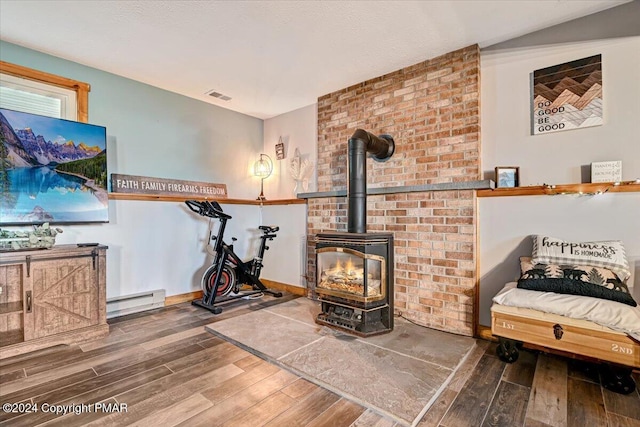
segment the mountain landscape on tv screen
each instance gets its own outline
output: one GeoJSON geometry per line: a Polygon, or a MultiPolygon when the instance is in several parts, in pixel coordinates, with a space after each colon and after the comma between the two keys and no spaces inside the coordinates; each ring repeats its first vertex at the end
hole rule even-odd
{"type": "MultiPolygon", "coordinates": [[[[34,128],[13,126],[9,119],[0,111],[0,138],[2,142],[0,149],[1,168],[13,168],[46,166],[64,172],[74,173],[95,181],[96,185],[106,189],[106,149],[95,145],[91,146],[81,141],[68,140],[61,136],[57,137],[55,141],[48,140],[34,128]]],[[[74,122],[67,122],[74,125],[74,122]]]]}
{"type": "Polygon", "coordinates": [[[0,108],[0,224],[37,224],[46,222],[57,223],[108,222],[107,162],[106,147],[106,129],[101,126],[21,112],[0,108]]]}

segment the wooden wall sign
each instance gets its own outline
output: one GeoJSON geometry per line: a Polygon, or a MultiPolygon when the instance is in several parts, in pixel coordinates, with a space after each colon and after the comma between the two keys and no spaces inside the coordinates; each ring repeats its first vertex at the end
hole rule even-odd
{"type": "Polygon", "coordinates": [[[541,69],[533,71],[532,84],[532,131],[534,135],[601,125],[603,124],[602,86],[602,65],[601,54],[541,69]]]}
{"type": "Polygon", "coordinates": [[[202,198],[227,198],[227,191],[226,184],[209,183],[171,179],[167,179],[119,174],[111,174],[111,192],[116,193],[138,194],[184,196],[202,198]]]}

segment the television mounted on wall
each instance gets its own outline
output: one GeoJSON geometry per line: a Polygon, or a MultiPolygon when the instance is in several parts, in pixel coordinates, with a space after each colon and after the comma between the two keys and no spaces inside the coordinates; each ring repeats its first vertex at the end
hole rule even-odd
{"type": "Polygon", "coordinates": [[[20,225],[50,223],[54,224],[91,223],[108,222],[107,162],[106,155],[106,127],[0,108],[0,225],[20,225]]]}

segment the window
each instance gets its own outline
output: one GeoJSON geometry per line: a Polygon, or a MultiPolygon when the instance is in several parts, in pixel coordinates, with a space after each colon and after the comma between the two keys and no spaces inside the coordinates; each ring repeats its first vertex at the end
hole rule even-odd
{"type": "Polygon", "coordinates": [[[58,118],[62,118],[77,121],[76,92],[71,90],[58,87],[5,74],[0,74],[0,107],[4,108],[58,118]]]}
{"type": "Polygon", "coordinates": [[[83,122],[88,122],[88,93],[91,89],[89,84],[8,63],[0,60],[0,107],[10,109],[83,122]]]}

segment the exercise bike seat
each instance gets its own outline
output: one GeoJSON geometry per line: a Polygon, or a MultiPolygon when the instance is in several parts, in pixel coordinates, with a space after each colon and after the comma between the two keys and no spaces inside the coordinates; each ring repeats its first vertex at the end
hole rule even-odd
{"type": "Polygon", "coordinates": [[[264,231],[266,233],[274,233],[278,231],[280,227],[276,226],[266,226],[262,225],[258,227],[259,229],[264,231]]]}

